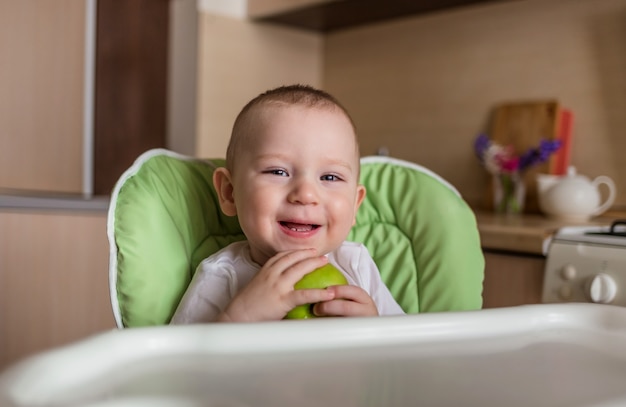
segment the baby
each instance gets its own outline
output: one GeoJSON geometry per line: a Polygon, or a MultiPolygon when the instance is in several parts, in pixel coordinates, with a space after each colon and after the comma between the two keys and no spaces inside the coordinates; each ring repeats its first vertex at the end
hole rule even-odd
{"type": "Polygon", "coordinates": [[[199,266],[172,319],[173,324],[221,321],[251,321],[280,320],[297,305],[313,303],[313,313],[318,316],[372,316],[404,313],[382,281],[376,265],[363,244],[344,241],[355,222],[357,211],[366,194],[365,188],[358,183],[360,170],[359,151],[354,124],[347,112],[334,97],[323,91],[305,85],[292,85],[269,90],[250,101],[236,117],[226,157],[226,167],[216,169],[213,178],[221,209],[228,216],[237,216],[247,240],[232,244],[204,260],[199,266]],[[330,261],[343,272],[350,284],[322,289],[295,290],[293,285],[306,274],[330,261]]]}

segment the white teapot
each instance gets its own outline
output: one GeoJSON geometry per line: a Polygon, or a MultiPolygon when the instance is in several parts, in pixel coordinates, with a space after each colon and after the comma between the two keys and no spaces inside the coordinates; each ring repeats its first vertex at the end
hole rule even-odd
{"type": "Polygon", "coordinates": [[[543,213],[551,217],[566,221],[583,222],[606,211],[613,204],[616,194],[616,189],[613,180],[606,176],[599,176],[592,180],[582,175],[577,175],[575,167],[569,167],[567,175],[561,176],[542,174],[538,174],[537,179],[539,206],[543,213]],[[603,183],[608,189],[608,198],[600,204],[601,197],[599,188],[603,183]]]}

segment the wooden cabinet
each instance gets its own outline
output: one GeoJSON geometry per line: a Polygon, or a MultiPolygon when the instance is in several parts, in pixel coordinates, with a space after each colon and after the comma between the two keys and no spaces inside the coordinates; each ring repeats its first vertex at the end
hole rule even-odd
{"type": "Polygon", "coordinates": [[[91,9],[92,2],[67,0],[25,1],[16,2],[7,1],[0,3],[0,57],[3,62],[0,76],[0,188],[23,190],[104,195],[109,194],[116,180],[138,155],[150,148],[166,146],[167,68],[169,0],[141,0],[130,2],[98,0],[96,12],[91,9]],[[96,15],[96,45],[86,33],[93,31],[92,10],[96,15]]]}
{"type": "Polygon", "coordinates": [[[248,10],[250,17],[256,20],[276,23],[321,32],[329,32],[361,25],[374,23],[395,18],[444,10],[474,4],[492,2],[497,0],[422,0],[418,1],[392,0],[383,1],[377,0],[299,0],[295,1],[275,0],[248,0],[248,10]]]}
{"type": "Polygon", "coordinates": [[[545,257],[537,255],[527,255],[515,253],[492,251],[485,251],[485,277],[483,289],[483,308],[489,308],[513,306],[540,303],[542,290],[545,264],[545,257]]]}
{"type": "Polygon", "coordinates": [[[2,211],[0,215],[0,371],[25,357],[82,339],[93,334],[116,328],[110,301],[108,278],[108,262],[109,248],[106,233],[106,212],[60,212],[2,211]]]}
{"type": "Polygon", "coordinates": [[[51,0],[42,2],[29,0],[16,2],[6,1],[0,3],[0,117],[0,188],[69,192],[81,192],[82,185],[83,103],[86,1],[51,0]]]}
{"type": "Polygon", "coordinates": [[[165,147],[167,126],[167,80],[169,17],[170,0],[137,0],[133,1],[97,0],[97,31],[94,132],[94,192],[98,195],[108,195],[118,179],[140,154],[151,148],[165,147]]]}

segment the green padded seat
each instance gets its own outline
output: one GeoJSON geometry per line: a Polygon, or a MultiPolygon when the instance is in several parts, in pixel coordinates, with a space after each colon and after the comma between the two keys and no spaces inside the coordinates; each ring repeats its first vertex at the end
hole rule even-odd
{"type": "MultiPolygon", "coordinates": [[[[109,276],[112,307],[118,328],[168,324],[198,265],[205,258],[232,242],[245,239],[235,217],[227,217],[221,213],[212,181],[213,169],[224,164],[224,159],[201,160],[162,149],[153,149],[142,154],[120,178],[114,188],[109,209],[107,229],[110,246],[109,276]]],[[[443,179],[419,165],[387,157],[366,157],[361,160],[361,182],[367,189],[367,195],[357,215],[357,222],[348,239],[364,243],[378,265],[383,279],[398,302],[407,313],[481,309],[484,261],[474,214],[455,189],[443,179]]]]}

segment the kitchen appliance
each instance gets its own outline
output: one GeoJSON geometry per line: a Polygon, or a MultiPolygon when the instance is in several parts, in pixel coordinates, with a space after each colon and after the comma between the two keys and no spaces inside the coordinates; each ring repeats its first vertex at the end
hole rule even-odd
{"type": "Polygon", "coordinates": [[[542,302],[547,303],[578,302],[588,302],[626,306],[626,220],[617,220],[609,226],[583,226],[562,228],[555,235],[549,245],[544,275],[542,302]]]}

